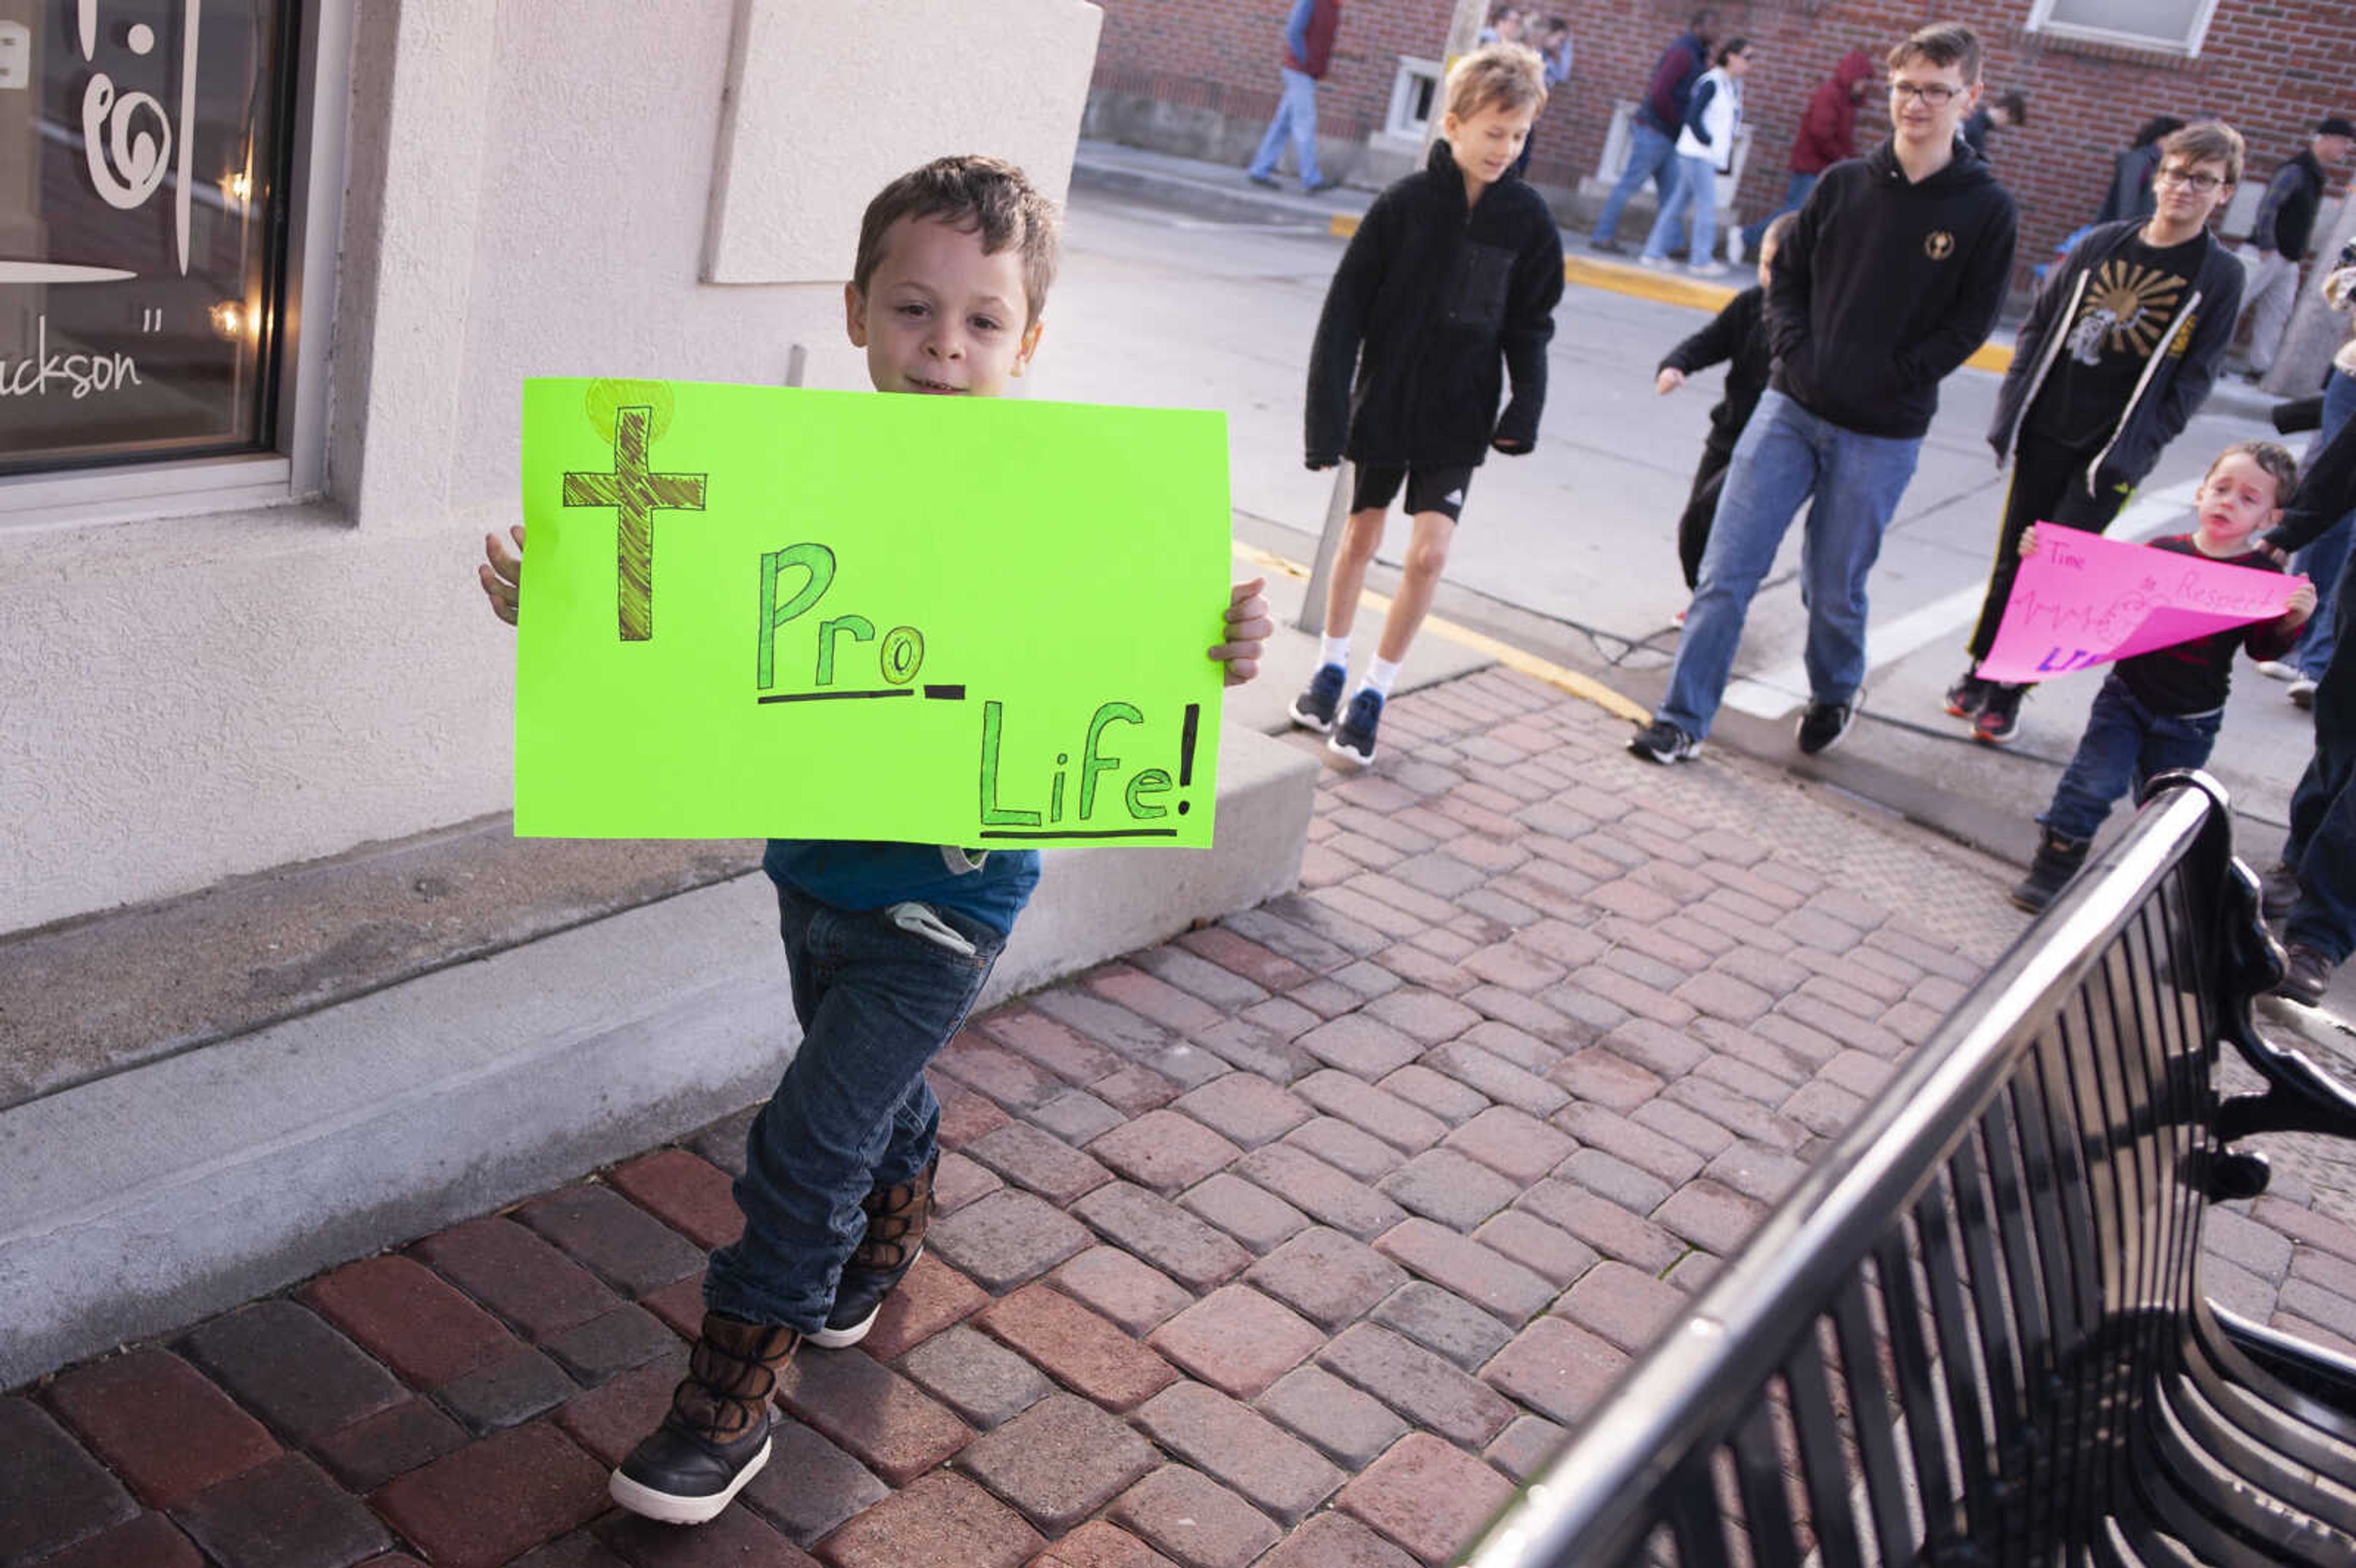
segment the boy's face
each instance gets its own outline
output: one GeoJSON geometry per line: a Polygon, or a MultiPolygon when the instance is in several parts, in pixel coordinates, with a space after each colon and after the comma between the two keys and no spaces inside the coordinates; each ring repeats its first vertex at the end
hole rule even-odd
{"type": "Polygon", "coordinates": [[[1938,67],[1918,53],[1890,73],[1890,112],[1895,135],[1900,144],[1920,149],[1942,148],[1953,141],[1962,121],[1970,113],[1981,92],[1978,86],[1965,81],[1961,62],[1938,67]]]}
{"type": "Polygon", "coordinates": [[[2246,453],[2235,452],[2220,458],[2204,479],[2195,499],[2201,536],[2213,547],[2239,546],[2280,519],[2276,480],[2246,453]]]}
{"type": "Polygon", "coordinates": [[[937,219],[908,218],[898,220],[885,234],[881,258],[863,294],[855,283],[846,286],[847,330],[852,345],[865,349],[872,383],[878,391],[980,396],[1004,396],[1009,380],[1023,374],[1038,342],[1042,323],[1028,323],[1027,293],[1019,245],[985,255],[979,229],[961,229],[937,219]]]}
{"type": "Polygon", "coordinates": [[[1500,179],[1517,158],[1532,129],[1539,106],[1532,103],[1515,110],[1493,103],[1463,118],[1451,112],[1443,115],[1442,129],[1458,168],[1484,186],[1500,179]]]}
{"type": "Polygon", "coordinates": [[[2227,165],[2223,159],[2191,161],[2179,155],[2166,156],[2155,176],[2154,186],[2157,207],[2173,227],[2204,227],[2212,215],[2231,199],[2234,187],[2227,179],[2227,165]]]}

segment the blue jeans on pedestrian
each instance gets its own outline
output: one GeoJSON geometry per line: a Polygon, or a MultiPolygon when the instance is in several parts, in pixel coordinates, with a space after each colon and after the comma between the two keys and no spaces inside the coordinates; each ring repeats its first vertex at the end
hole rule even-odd
{"type": "Polygon", "coordinates": [[[2300,897],[2285,927],[2285,940],[2314,948],[2338,965],[2356,948],[2356,737],[2329,733],[2319,725],[2315,752],[2291,799],[2290,833],[2282,856],[2299,873],[2300,897]]]}
{"type": "Polygon", "coordinates": [[[1708,158],[1679,155],[1676,161],[1678,176],[1673,193],[1662,206],[1642,251],[1647,259],[1665,260],[1676,243],[1680,224],[1688,208],[1691,211],[1691,242],[1688,254],[1692,266],[1709,264],[1716,235],[1716,171],[1708,158]]]}
{"type": "Polygon", "coordinates": [[[1281,67],[1282,92],[1279,105],[1248,169],[1253,178],[1271,178],[1288,135],[1294,145],[1299,174],[1304,187],[1323,184],[1316,155],[1316,80],[1305,73],[1281,67]]]}
{"type": "Polygon", "coordinates": [[[1628,162],[1605,203],[1591,236],[1593,243],[1601,244],[1614,240],[1622,210],[1637,187],[1649,179],[1655,183],[1658,204],[1664,207],[1671,200],[1676,181],[1675,139],[1639,119],[1632,119],[1628,162]]]}
{"type": "Polygon", "coordinates": [[[2139,792],[2150,778],[2168,770],[2201,767],[2208,760],[2222,721],[2222,709],[2186,717],[2157,713],[2136,699],[2114,669],[2097,692],[2080,744],[2058,784],[2051,803],[2038,820],[2060,837],[2080,843],[2091,839],[2117,799],[2139,792]]]}
{"type": "MultiPolygon", "coordinates": [[[[2341,516],[2330,528],[2298,554],[2292,569],[2308,576],[2318,591],[2318,603],[2292,661],[2308,679],[2320,679],[2337,641],[2333,612],[2339,582],[2351,549],[2351,535],[2356,535],[2356,510],[2341,516]]],[[[2302,466],[2311,462],[2320,450],[2356,413],[2356,378],[2335,368],[2327,382],[2321,426],[2302,458],[2302,466]]]]}
{"type": "Polygon", "coordinates": [[[1741,230],[1746,254],[1753,257],[1757,255],[1766,229],[1774,219],[1786,212],[1795,211],[1801,207],[1821,176],[1821,172],[1804,172],[1794,170],[1791,174],[1781,203],[1775,209],[1755,223],[1744,226],[1741,230]]]}
{"type": "Polygon", "coordinates": [[[1922,438],[1869,436],[1837,426],[1772,389],[1764,393],[1734,450],[1663,703],[1655,715],[1698,739],[1706,736],[1729,681],[1748,608],[1800,506],[1813,497],[1804,536],[1801,581],[1809,618],[1804,660],[1814,700],[1833,705],[1853,701],[1865,675],[1866,583],[1885,528],[1914,471],[1922,438]]]}
{"type": "Polygon", "coordinates": [[[745,1171],[733,1189],[746,1223],[741,1240],[712,1253],[703,1291],[707,1307],[736,1317],[812,1332],[825,1326],[841,1268],[864,1236],[866,1218],[861,1205],[873,1189],[911,1181],[934,1157],[940,1108],[924,1076],[929,1061],[959,1027],[978,997],[1005,939],[988,926],[951,910],[934,910],[939,921],[974,948],[969,955],[895,923],[888,911],[842,911],[779,886],[780,923],[802,1042],[748,1132],[745,1171]]]}

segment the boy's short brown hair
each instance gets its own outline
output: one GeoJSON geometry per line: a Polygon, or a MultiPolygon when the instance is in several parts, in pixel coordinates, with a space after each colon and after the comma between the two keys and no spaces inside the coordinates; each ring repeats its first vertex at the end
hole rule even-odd
{"type": "Polygon", "coordinates": [[[2298,462],[2288,448],[2277,443],[2265,440],[2251,440],[2233,443],[2218,453],[2204,476],[2204,481],[2225,459],[2238,454],[2247,457],[2276,481],[2276,507],[2287,508],[2297,491],[2299,478],[2298,462]]]}
{"type": "Polygon", "coordinates": [[[1542,59],[1537,51],[1520,44],[1499,42],[1482,47],[1461,59],[1447,77],[1446,112],[1462,120],[1496,106],[1510,112],[1533,105],[1542,106],[1547,98],[1542,59]]]}
{"type": "Polygon", "coordinates": [[[2238,131],[2220,121],[2206,121],[2186,126],[2165,136],[2159,144],[2163,161],[2172,155],[2187,165],[2203,162],[2222,162],[2226,165],[2225,179],[2228,185],[2239,184],[2244,168],[2246,145],[2238,131]]]}
{"type": "Polygon", "coordinates": [[[1056,268],[1061,224],[1055,207],[1035,188],[1018,167],[997,157],[969,155],[938,158],[889,182],[870,202],[862,219],[851,283],[863,296],[883,258],[885,241],[893,226],[903,219],[932,219],[980,233],[985,255],[1017,246],[1024,277],[1028,325],[1039,320],[1056,268]]]}
{"type": "Polygon", "coordinates": [[[1919,57],[1936,68],[1959,66],[1965,84],[1976,84],[1981,79],[1983,48],[1976,34],[1961,23],[1940,23],[1922,27],[1891,49],[1885,63],[1892,72],[1919,57]]]}
{"type": "Polygon", "coordinates": [[[1796,224],[1798,213],[1794,210],[1779,214],[1770,221],[1762,235],[1761,249],[1762,252],[1769,247],[1780,248],[1787,239],[1790,231],[1796,224]]]}

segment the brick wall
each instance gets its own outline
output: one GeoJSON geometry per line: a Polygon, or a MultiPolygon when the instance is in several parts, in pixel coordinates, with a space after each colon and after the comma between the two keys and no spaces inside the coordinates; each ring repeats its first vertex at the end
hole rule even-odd
{"type": "MultiPolygon", "coordinates": [[[[2029,127],[1994,134],[1990,156],[2021,204],[2023,267],[2092,217],[2109,182],[2112,159],[2150,113],[2224,117],[2249,140],[2253,178],[2262,182],[2326,112],[2356,113],[2356,5],[2345,0],[2221,0],[2200,58],[2190,60],[2055,39],[2025,31],[2032,0],[1758,0],[1719,4],[1721,31],[1752,37],[1756,62],[1746,85],[1747,112],[1758,130],[1740,202],[1747,215],[1766,210],[1782,192],[1791,141],[1809,96],[1844,52],[1858,47],[1875,56],[1924,21],[1954,18],[1975,27],[1987,48],[1990,87],[2021,87],[2030,95],[2029,127]]],[[[1287,0],[1098,0],[1105,14],[1096,85],[1254,120],[1273,111],[1287,0]]],[[[1544,7],[1570,20],[1576,49],[1574,74],[1540,119],[1531,174],[1538,182],[1575,187],[1600,158],[1614,101],[1638,97],[1662,48],[1681,28],[1690,0],[1558,0],[1544,7]]],[[[1383,123],[1399,56],[1437,57],[1453,9],[1451,0],[1344,0],[1333,65],[1320,98],[1321,133],[1359,142],[1383,123]]],[[[1877,97],[1860,113],[1865,140],[1883,110],[1877,97]]]]}

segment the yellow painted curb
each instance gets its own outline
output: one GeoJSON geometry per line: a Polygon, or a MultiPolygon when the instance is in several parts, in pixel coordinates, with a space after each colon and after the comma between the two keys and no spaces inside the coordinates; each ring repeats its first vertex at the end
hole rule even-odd
{"type": "MultiPolygon", "coordinates": [[[[1435,635],[1497,660],[1499,664],[1591,703],[1622,719],[1639,723],[1649,720],[1650,711],[1601,682],[1434,614],[1427,614],[1422,625],[1435,635]]],[[[1238,541],[1231,546],[1234,556],[1258,567],[1305,581],[1311,574],[1308,568],[1279,555],[1238,541]]],[[[1387,613],[1391,601],[1369,589],[1362,592],[1361,603],[1377,611],[1387,613]]]]}
{"type": "MultiPolygon", "coordinates": [[[[1565,256],[1566,283],[1717,312],[1738,292],[1732,287],[1638,267],[1569,255],[1565,256]]],[[[2010,368],[2013,349],[2008,345],[1993,341],[1985,344],[1965,361],[1965,367],[2001,374],[2010,368]]],[[[1335,237],[1346,238],[1355,233],[1361,220],[1356,214],[1335,214],[1329,220],[1329,231],[1335,237]]]]}

